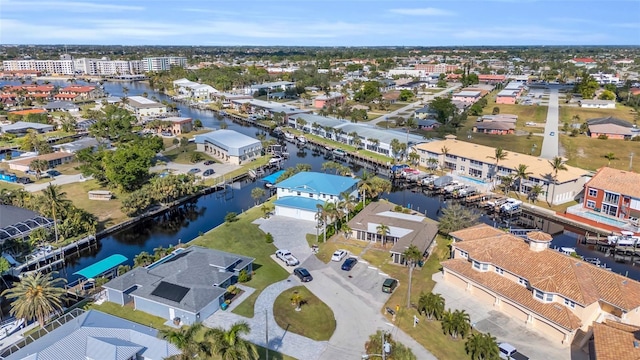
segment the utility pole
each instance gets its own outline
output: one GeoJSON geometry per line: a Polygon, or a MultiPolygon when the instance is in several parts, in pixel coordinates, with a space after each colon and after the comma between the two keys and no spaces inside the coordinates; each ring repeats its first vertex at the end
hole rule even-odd
{"type": "Polygon", "coordinates": [[[267,311],[265,308],[265,334],[266,344],[265,348],[266,352],[266,360],[270,359],[269,358],[269,345],[268,326],[268,318],[267,311]]]}
{"type": "Polygon", "coordinates": [[[632,164],[634,153],[635,152],[631,152],[630,155],[629,170],[630,171],[632,171],[632,164]]]}
{"type": "Polygon", "coordinates": [[[410,298],[411,294],[412,278],[413,264],[413,260],[408,260],[409,268],[409,276],[408,285],[407,304],[407,308],[410,308],[410,298]]]}

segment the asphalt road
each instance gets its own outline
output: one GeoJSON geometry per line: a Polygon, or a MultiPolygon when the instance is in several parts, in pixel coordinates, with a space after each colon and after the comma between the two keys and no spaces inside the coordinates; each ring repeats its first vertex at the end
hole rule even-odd
{"type": "Polygon", "coordinates": [[[549,98],[548,111],[543,142],[542,145],[540,157],[547,159],[551,159],[559,155],[559,141],[558,137],[559,125],[559,115],[558,92],[558,88],[551,88],[549,91],[549,98]]]}

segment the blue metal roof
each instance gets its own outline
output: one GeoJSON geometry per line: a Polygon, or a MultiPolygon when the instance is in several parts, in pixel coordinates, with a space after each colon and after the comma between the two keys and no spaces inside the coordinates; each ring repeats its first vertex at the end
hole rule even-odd
{"type": "Polygon", "coordinates": [[[198,144],[202,144],[208,142],[213,144],[227,151],[230,156],[239,156],[248,151],[254,151],[262,149],[261,141],[233,130],[223,129],[219,130],[213,131],[195,136],[195,142],[198,144]]]}
{"type": "Polygon", "coordinates": [[[338,196],[343,192],[348,191],[355,190],[355,186],[359,180],[354,178],[329,174],[314,172],[301,172],[279,183],[276,187],[281,188],[307,192],[317,194],[324,194],[338,196]]]}
{"type": "Polygon", "coordinates": [[[286,207],[312,211],[316,212],[318,208],[317,207],[318,204],[324,205],[324,201],[315,199],[295,196],[286,196],[274,201],[275,206],[282,206],[286,207]]]}
{"type": "Polygon", "coordinates": [[[277,181],[285,171],[286,170],[281,170],[263,178],[262,181],[272,184],[275,184],[277,181]]]}
{"type": "Polygon", "coordinates": [[[127,257],[120,254],[114,254],[100,261],[82,269],[74,273],[75,274],[82,276],[88,279],[90,278],[94,278],[120,265],[128,260],[127,257]]]}

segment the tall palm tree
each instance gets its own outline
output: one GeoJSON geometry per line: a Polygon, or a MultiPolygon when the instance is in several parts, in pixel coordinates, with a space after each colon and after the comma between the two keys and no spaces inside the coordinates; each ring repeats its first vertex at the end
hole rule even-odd
{"type": "Polygon", "coordinates": [[[433,171],[434,170],[437,168],[438,164],[438,160],[435,158],[429,158],[427,161],[428,168],[433,171]]]}
{"type": "Polygon", "coordinates": [[[530,190],[528,194],[528,199],[535,203],[538,198],[538,196],[544,192],[544,190],[541,185],[537,184],[530,189],[530,190]]]}
{"type": "MultiPolygon", "coordinates": [[[[566,171],[567,167],[565,166],[564,161],[561,156],[557,156],[550,160],[548,161],[552,168],[552,178],[554,185],[553,189],[551,202],[553,202],[555,195],[555,190],[557,183],[557,176],[559,171],[566,171]]],[[[547,192],[547,197],[548,195],[548,190],[547,192]]],[[[548,198],[547,201],[549,203],[548,198]]]]}
{"type": "Polygon", "coordinates": [[[219,327],[208,330],[205,334],[205,338],[210,340],[212,344],[212,350],[213,354],[217,355],[223,360],[234,360],[238,359],[249,360],[257,360],[259,356],[256,346],[248,341],[240,337],[240,335],[250,333],[250,328],[247,322],[242,321],[233,324],[229,330],[225,330],[219,327]]]}
{"type": "Polygon", "coordinates": [[[444,171],[445,167],[446,158],[450,151],[451,150],[446,147],[447,146],[443,146],[441,149],[441,151],[443,155],[443,161],[440,165],[443,171],[444,171]]]}
{"type": "Polygon", "coordinates": [[[524,181],[528,179],[528,177],[533,173],[529,171],[528,170],[528,166],[525,164],[519,164],[517,168],[516,167],[516,171],[515,175],[518,180],[519,184],[518,191],[520,193],[522,193],[522,186],[524,181]]]}
{"type": "Polygon", "coordinates": [[[434,318],[438,320],[443,316],[445,309],[445,299],[439,294],[430,293],[421,293],[418,303],[418,311],[425,314],[430,321],[434,318]]]}
{"type": "Polygon", "coordinates": [[[498,346],[497,339],[489,333],[486,334],[478,333],[473,335],[465,342],[465,348],[466,352],[470,355],[472,360],[482,360],[499,359],[499,350],[498,346]]]}
{"type": "Polygon", "coordinates": [[[181,352],[181,354],[171,357],[172,360],[191,360],[200,356],[209,357],[211,353],[210,345],[206,342],[197,341],[197,335],[203,328],[203,323],[196,323],[190,326],[184,327],[177,329],[161,329],[159,332],[159,336],[177,347],[181,352]]]}
{"type": "Polygon", "coordinates": [[[499,162],[506,159],[508,155],[508,152],[504,151],[503,147],[499,147],[495,149],[495,153],[494,156],[488,156],[488,158],[495,160],[495,171],[493,175],[494,178],[498,173],[498,168],[499,162]]]}
{"type": "Polygon", "coordinates": [[[345,192],[341,193],[341,195],[342,200],[339,203],[338,208],[342,210],[346,218],[346,222],[350,221],[349,220],[349,214],[355,209],[356,201],[355,197],[345,192]]]}
{"type": "Polygon", "coordinates": [[[500,180],[504,194],[508,196],[508,195],[512,188],[514,183],[514,177],[509,175],[510,176],[502,176],[501,175],[500,180]]]}
{"type": "Polygon", "coordinates": [[[55,241],[58,242],[58,232],[57,215],[63,215],[67,206],[71,203],[70,200],[66,199],[66,192],[60,190],[60,187],[56,185],[51,184],[43,190],[43,197],[45,201],[45,205],[51,212],[54,222],[55,241]]]}
{"type": "Polygon", "coordinates": [[[62,310],[63,306],[63,302],[66,297],[66,290],[59,286],[67,281],[62,278],[52,279],[52,273],[44,274],[37,272],[22,277],[21,281],[15,284],[13,288],[7,289],[2,292],[2,296],[9,300],[13,300],[11,304],[10,314],[18,318],[24,319],[28,321],[35,319],[43,328],[46,321],[54,311],[62,310]]]}
{"type": "Polygon", "coordinates": [[[333,202],[327,202],[324,204],[317,204],[316,206],[318,210],[318,214],[319,218],[323,221],[323,229],[324,239],[326,242],[326,238],[327,234],[326,232],[327,228],[327,225],[331,219],[332,216],[334,215],[335,205],[333,202]]]}
{"type": "Polygon", "coordinates": [[[408,265],[409,273],[408,289],[407,302],[407,308],[410,308],[411,302],[410,304],[411,297],[412,277],[412,273],[415,266],[417,262],[421,260],[423,256],[423,254],[415,245],[411,244],[403,253],[402,255],[406,264],[408,265]]]}
{"type": "Polygon", "coordinates": [[[29,168],[34,171],[36,172],[36,179],[40,179],[42,172],[43,172],[49,168],[49,162],[43,159],[37,159],[32,161],[29,165],[29,168]]]}
{"type": "Polygon", "coordinates": [[[376,227],[376,231],[379,236],[380,234],[382,244],[384,245],[386,237],[389,233],[390,230],[388,226],[384,224],[380,224],[376,227]]]}

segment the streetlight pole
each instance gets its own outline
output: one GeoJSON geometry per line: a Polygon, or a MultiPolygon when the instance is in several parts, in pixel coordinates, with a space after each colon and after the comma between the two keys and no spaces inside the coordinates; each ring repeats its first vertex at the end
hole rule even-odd
{"type": "Polygon", "coordinates": [[[635,152],[631,152],[630,155],[629,170],[630,171],[632,171],[632,164],[634,153],[635,152]]]}
{"type": "Polygon", "coordinates": [[[412,278],[413,264],[413,260],[408,260],[409,270],[408,290],[407,299],[407,308],[410,308],[410,301],[412,282],[412,278]]]}

